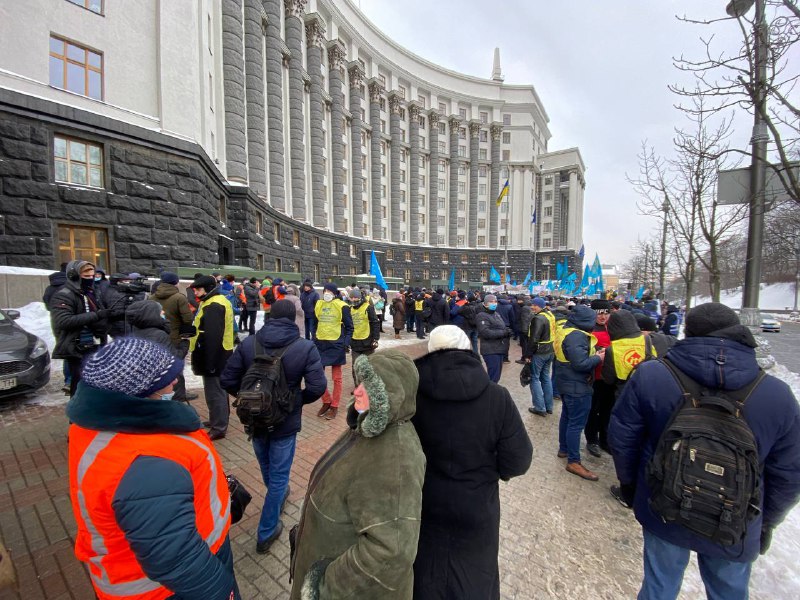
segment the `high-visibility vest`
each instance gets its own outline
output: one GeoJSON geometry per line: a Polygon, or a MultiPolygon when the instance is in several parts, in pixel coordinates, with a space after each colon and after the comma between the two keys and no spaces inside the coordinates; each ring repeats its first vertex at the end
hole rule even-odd
{"type": "Polygon", "coordinates": [[[202,301],[195,315],[193,323],[196,329],[196,335],[190,339],[190,351],[194,351],[198,340],[201,333],[203,333],[202,326],[202,321],[205,308],[211,304],[218,304],[224,308],[225,312],[225,321],[222,344],[224,349],[232,351],[234,347],[234,328],[233,309],[231,303],[221,294],[213,295],[208,301],[202,301]]]}
{"type": "Polygon", "coordinates": [[[196,529],[212,553],[216,553],[225,541],[231,522],[228,486],[220,459],[204,430],[178,434],[130,434],[86,429],[73,424],[69,431],[69,467],[70,493],[77,526],[75,553],[78,559],[87,563],[94,588],[100,600],[117,600],[128,598],[139,600],[160,600],[173,596],[174,592],[146,576],[116,519],[112,503],[116,488],[132,463],[140,456],[152,456],[170,460],[184,467],[191,476],[194,490],[193,497],[196,529]]]}
{"type": "Polygon", "coordinates": [[[364,340],[368,338],[370,334],[370,324],[368,314],[369,303],[365,302],[357,307],[351,307],[351,316],[353,321],[354,331],[352,337],[355,340],[364,340]]]}
{"type": "Polygon", "coordinates": [[[416,301],[415,302],[415,311],[418,312],[422,312],[424,303],[424,300],[418,300],[416,301]]]}
{"type": "Polygon", "coordinates": [[[560,327],[556,328],[554,346],[554,351],[556,360],[562,363],[567,363],[569,362],[563,351],[563,343],[566,337],[572,332],[577,331],[585,335],[589,338],[589,356],[593,356],[595,353],[594,342],[597,340],[591,334],[579,329],[568,326],[566,322],[560,327]]]}
{"type": "Polygon", "coordinates": [[[627,380],[635,368],[649,357],[656,356],[655,349],[651,347],[650,341],[645,335],[641,335],[635,338],[625,338],[611,341],[611,345],[614,362],[614,366],[617,378],[621,380],[627,380]]]}
{"type": "Polygon", "coordinates": [[[334,341],[339,339],[342,334],[342,321],[343,307],[348,305],[339,298],[335,298],[329,302],[321,299],[316,302],[315,307],[315,315],[318,321],[316,336],[318,340],[329,341],[334,341]]]}
{"type": "MultiPolygon", "coordinates": [[[[549,335],[548,339],[539,341],[538,343],[546,344],[554,341],[556,337],[556,323],[554,315],[549,311],[543,310],[533,317],[541,315],[547,319],[549,326],[549,335]]],[[[530,338],[533,321],[532,319],[529,329],[528,334],[530,338]]]]}

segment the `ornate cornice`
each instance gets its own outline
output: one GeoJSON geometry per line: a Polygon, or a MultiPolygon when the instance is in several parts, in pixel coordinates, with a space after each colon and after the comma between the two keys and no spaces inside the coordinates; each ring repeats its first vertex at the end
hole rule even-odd
{"type": "Polygon", "coordinates": [[[492,123],[490,126],[490,132],[492,141],[498,141],[500,140],[503,129],[502,125],[498,123],[492,123]]]}
{"type": "Polygon", "coordinates": [[[440,120],[440,116],[439,112],[435,109],[431,109],[428,113],[429,124],[431,129],[438,128],[438,124],[440,120]]]}
{"type": "Polygon", "coordinates": [[[344,43],[337,38],[328,42],[328,52],[329,70],[338,69],[341,67],[346,55],[346,49],[344,43]]]}
{"type": "Polygon", "coordinates": [[[371,79],[368,86],[369,93],[369,97],[371,102],[378,102],[385,91],[383,85],[376,79],[371,79]]]}
{"type": "Polygon", "coordinates": [[[481,129],[481,123],[478,121],[469,121],[469,131],[471,137],[478,137],[481,129]]]}
{"type": "Polygon", "coordinates": [[[324,44],[326,27],[324,22],[318,13],[310,13],[305,16],[305,26],[307,41],[307,45],[309,48],[313,47],[322,48],[324,44]]]}
{"type": "Polygon", "coordinates": [[[286,17],[297,17],[302,19],[305,11],[307,0],[284,0],[285,13],[286,17]]]}
{"type": "Polygon", "coordinates": [[[389,95],[389,106],[391,114],[399,114],[400,108],[402,107],[403,101],[402,97],[396,91],[392,91],[389,95]]]}
{"type": "Polygon", "coordinates": [[[348,69],[350,88],[360,88],[364,81],[365,74],[363,69],[358,61],[354,61],[349,64],[348,69]]]}

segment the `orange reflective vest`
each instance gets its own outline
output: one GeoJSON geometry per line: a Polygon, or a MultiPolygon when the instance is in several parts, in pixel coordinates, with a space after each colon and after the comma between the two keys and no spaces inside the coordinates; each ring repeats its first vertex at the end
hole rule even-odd
{"type": "Polygon", "coordinates": [[[117,521],[111,504],[117,487],[133,461],[140,456],[162,457],[178,463],[190,473],[193,482],[196,528],[213,553],[217,552],[226,539],[230,525],[230,495],[221,462],[206,433],[199,431],[183,434],[130,434],[85,429],[73,424],[69,432],[69,471],[71,500],[78,528],[75,546],[76,557],[88,565],[93,585],[99,600],[118,600],[122,598],[141,600],[163,600],[175,593],[145,575],[117,521]]]}

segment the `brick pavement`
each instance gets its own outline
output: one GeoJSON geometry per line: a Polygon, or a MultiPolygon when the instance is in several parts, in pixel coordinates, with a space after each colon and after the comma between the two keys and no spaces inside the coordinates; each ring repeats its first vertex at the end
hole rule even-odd
{"type": "MultiPolygon", "coordinates": [[[[630,512],[615,504],[606,490],[614,481],[611,457],[584,457],[584,462],[601,476],[600,483],[587,482],[565,472],[563,459],[556,458],[557,422],[560,406],[557,402],[554,416],[544,418],[528,414],[529,391],[518,386],[518,364],[505,364],[502,382],[512,392],[534,444],[534,462],[527,475],[500,484],[502,513],[500,555],[501,594],[504,599],[579,598],[618,599],[635,597],[641,577],[641,533],[630,512]]],[[[62,407],[18,406],[0,412],[0,537],[12,553],[21,585],[18,593],[0,590],[0,600],[87,599],[94,598],[87,575],[72,553],[72,537],[76,529],[68,497],[66,424],[62,407]]],[[[242,522],[232,527],[231,534],[237,577],[244,600],[288,598],[288,527],[268,556],[255,553],[255,532],[265,489],[251,447],[234,416],[228,437],[216,444],[227,470],[237,475],[255,496],[242,522]]],[[[288,526],[296,522],[310,471],[323,452],[345,428],[343,412],[334,423],[316,418],[317,403],[306,409],[291,477],[291,493],[283,519],[288,526]]],[[[683,599],[698,597],[696,566],[687,577],[683,599]]],[[[422,354],[426,346],[415,343],[404,347],[413,358],[422,354]]],[[[351,390],[350,369],[344,368],[344,391],[351,390]]],[[[205,418],[203,401],[193,403],[205,418]]],[[[751,589],[752,599],[768,597],[751,589]]],[[[514,347],[512,361],[520,354],[514,347]]]]}

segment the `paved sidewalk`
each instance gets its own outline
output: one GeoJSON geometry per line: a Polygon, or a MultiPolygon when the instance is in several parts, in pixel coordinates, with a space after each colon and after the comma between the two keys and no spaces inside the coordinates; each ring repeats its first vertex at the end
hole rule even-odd
{"type": "MultiPolygon", "coordinates": [[[[519,365],[512,363],[520,354],[515,345],[501,382],[510,390],[520,410],[534,445],[534,464],[525,476],[500,484],[502,511],[500,557],[501,594],[504,599],[620,599],[636,597],[641,575],[641,532],[630,511],[623,509],[608,495],[608,486],[614,482],[611,456],[583,458],[586,465],[600,474],[599,483],[587,482],[565,472],[563,459],[556,458],[559,403],[555,403],[555,415],[544,418],[527,413],[531,394],[518,383],[519,365]]],[[[11,552],[21,585],[18,593],[0,590],[0,600],[76,599],[86,600],[94,597],[88,577],[73,555],[72,542],[75,526],[68,495],[66,423],[62,407],[28,406],[0,411],[0,537],[11,552]]],[[[284,517],[287,526],[280,540],[265,557],[255,553],[255,533],[264,493],[257,462],[237,419],[233,415],[228,437],[216,444],[227,470],[237,475],[255,496],[242,522],[232,527],[231,534],[238,582],[244,599],[288,599],[288,526],[296,522],[310,472],[316,461],[345,428],[344,411],[333,423],[316,417],[318,402],[306,408],[291,477],[291,493],[284,517]]],[[[697,598],[700,591],[696,583],[687,582],[682,598],[697,598]]],[[[413,358],[427,351],[423,343],[404,347],[413,358]]],[[[349,367],[344,369],[344,392],[352,390],[349,367]]],[[[194,405],[205,418],[204,402],[195,400],[194,405]]],[[[767,598],[752,590],[751,599],[767,598]]]]}

